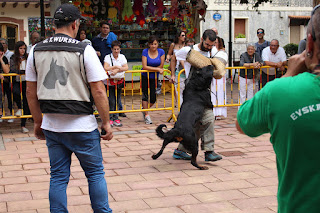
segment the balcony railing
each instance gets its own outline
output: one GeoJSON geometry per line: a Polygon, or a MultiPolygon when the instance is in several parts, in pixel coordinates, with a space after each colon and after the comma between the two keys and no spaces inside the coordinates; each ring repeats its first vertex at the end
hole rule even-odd
{"type": "MultiPolygon", "coordinates": [[[[272,2],[270,5],[274,7],[313,7],[313,0],[303,0],[305,1],[297,0],[272,0],[272,2]]],[[[215,0],[214,3],[214,4],[221,5],[227,5],[229,4],[229,0],[215,0]]],[[[235,5],[240,5],[240,0],[232,0],[232,3],[235,5]]],[[[249,4],[247,4],[252,6],[255,4],[256,0],[248,0],[249,4]]]]}

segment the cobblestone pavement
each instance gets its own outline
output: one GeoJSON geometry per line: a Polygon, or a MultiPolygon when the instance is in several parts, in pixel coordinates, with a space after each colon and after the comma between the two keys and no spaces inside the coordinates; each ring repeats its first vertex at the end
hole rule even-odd
{"type": "MultiPolygon", "coordinates": [[[[267,134],[256,138],[250,138],[237,132],[234,125],[237,107],[228,108],[228,119],[216,121],[216,146],[216,151],[223,156],[222,160],[212,163],[205,163],[203,151],[199,152],[198,162],[209,166],[209,170],[201,171],[192,166],[189,161],[174,160],[172,154],[177,145],[173,143],[168,145],[163,155],[156,160],[151,159],[151,155],[160,149],[162,142],[155,134],[155,126],[165,122],[171,113],[167,111],[150,113],[154,124],[150,125],[144,125],[141,113],[127,113],[128,117],[122,119],[123,127],[114,129],[114,138],[110,141],[102,141],[102,147],[110,204],[114,212],[143,213],[216,213],[220,212],[241,213],[265,213],[277,211],[276,193],[277,189],[277,180],[275,156],[267,134]]],[[[17,118],[14,123],[0,122],[0,128],[3,143],[0,147],[0,201],[0,212],[44,213],[49,211],[48,193],[50,173],[49,160],[45,141],[36,140],[32,133],[24,134],[20,132],[20,122],[17,118]]],[[[82,213],[92,212],[89,198],[86,178],[76,158],[73,158],[68,193],[69,213],[82,213]]],[[[32,123],[28,122],[27,127],[32,131],[32,123]]],[[[173,122],[167,124],[169,128],[173,126],[173,122]]]]}

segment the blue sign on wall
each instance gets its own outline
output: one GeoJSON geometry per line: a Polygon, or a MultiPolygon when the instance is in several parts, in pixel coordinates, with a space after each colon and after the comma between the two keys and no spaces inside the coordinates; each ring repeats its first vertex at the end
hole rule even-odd
{"type": "Polygon", "coordinates": [[[222,17],[220,13],[217,12],[213,14],[213,18],[216,22],[217,21],[221,20],[222,17]]]}

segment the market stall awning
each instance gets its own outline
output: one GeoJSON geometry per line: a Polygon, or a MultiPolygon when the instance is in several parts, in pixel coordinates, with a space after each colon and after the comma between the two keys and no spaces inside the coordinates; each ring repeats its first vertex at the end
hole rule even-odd
{"type": "Polygon", "coordinates": [[[294,15],[290,15],[287,17],[291,20],[289,20],[289,25],[292,26],[307,25],[310,19],[310,16],[300,16],[294,15]]]}

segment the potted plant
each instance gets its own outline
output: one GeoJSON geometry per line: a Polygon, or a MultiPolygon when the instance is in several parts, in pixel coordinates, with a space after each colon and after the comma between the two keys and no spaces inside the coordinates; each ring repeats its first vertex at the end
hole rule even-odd
{"type": "Polygon", "coordinates": [[[244,34],[238,33],[235,38],[235,42],[246,42],[246,36],[244,34]]]}

